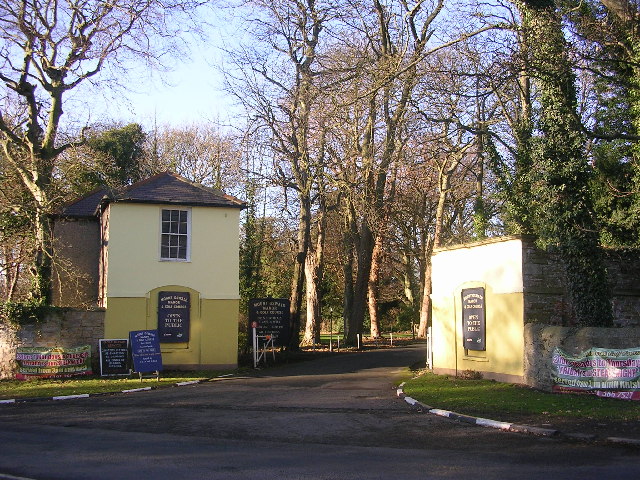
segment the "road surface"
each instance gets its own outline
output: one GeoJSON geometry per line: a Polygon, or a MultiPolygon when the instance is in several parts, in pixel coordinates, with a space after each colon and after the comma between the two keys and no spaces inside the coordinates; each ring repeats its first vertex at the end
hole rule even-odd
{"type": "Polygon", "coordinates": [[[541,478],[565,479],[640,478],[640,452],[633,448],[588,444],[507,432],[460,423],[416,410],[396,396],[395,382],[408,366],[424,359],[423,344],[409,347],[345,354],[260,371],[254,376],[222,379],[201,384],[134,393],[69,400],[0,405],[0,477],[44,480],[155,479],[315,479],[438,479],[461,478],[504,479],[541,478]]]}

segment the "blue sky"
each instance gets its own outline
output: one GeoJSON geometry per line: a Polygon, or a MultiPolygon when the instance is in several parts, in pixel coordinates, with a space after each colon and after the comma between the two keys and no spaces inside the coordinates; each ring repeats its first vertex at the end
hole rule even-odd
{"type": "Polygon", "coordinates": [[[190,124],[206,120],[215,120],[226,121],[233,108],[233,100],[223,90],[223,78],[210,64],[210,56],[202,52],[192,52],[192,58],[177,64],[169,74],[140,75],[127,81],[127,91],[106,92],[102,95],[92,95],[93,101],[87,107],[90,111],[91,118],[95,120],[112,120],[126,122],[136,122],[146,126],[152,126],[155,122],[159,125],[176,125],[190,124]]]}
{"type": "MultiPolygon", "coordinates": [[[[221,65],[223,55],[218,47],[222,44],[224,37],[234,39],[234,35],[228,35],[234,22],[228,20],[220,25],[212,26],[208,33],[208,40],[204,42],[192,38],[187,48],[190,52],[189,57],[167,58],[166,61],[171,63],[171,69],[168,73],[152,72],[140,65],[131,65],[125,78],[121,81],[126,87],[114,89],[87,84],[72,92],[67,100],[73,105],[74,119],[67,116],[66,121],[75,122],[80,126],[88,124],[118,122],[127,123],[134,122],[139,123],[147,128],[152,128],[154,124],[178,126],[207,121],[217,121],[227,124],[240,115],[239,110],[234,106],[235,100],[224,92],[223,78],[217,67],[221,65]]],[[[71,114],[72,108],[64,109],[71,114]]],[[[103,72],[107,77],[110,72],[103,72]]]]}

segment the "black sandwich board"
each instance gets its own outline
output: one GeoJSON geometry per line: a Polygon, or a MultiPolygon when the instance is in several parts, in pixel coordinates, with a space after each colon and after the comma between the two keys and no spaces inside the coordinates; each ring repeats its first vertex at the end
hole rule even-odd
{"type": "Polygon", "coordinates": [[[139,373],[158,372],[163,369],[158,332],[157,330],[142,330],[138,331],[131,331],[129,335],[130,339],[134,371],[139,373]]]}
{"type": "Polygon", "coordinates": [[[258,298],[250,299],[249,304],[249,341],[251,342],[254,325],[256,329],[257,336],[272,336],[275,346],[284,346],[288,345],[290,337],[290,299],[269,298],[258,298]]]}
{"type": "Polygon", "coordinates": [[[481,287],[476,288],[462,289],[462,323],[463,345],[465,349],[477,351],[482,351],[486,350],[485,313],[485,289],[481,287]]]}
{"type": "Polygon", "coordinates": [[[107,376],[128,375],[132,372],[129,366],[129,339],[99,339],[100,372],[101,376],[107,376]]]}
{"type": "Polygon", "coordinates": [[[165,343],[189,342],[190,320],[190,296],[189,292],[162,291],[158,295],[158,330],[160,342],[165,343]]]}

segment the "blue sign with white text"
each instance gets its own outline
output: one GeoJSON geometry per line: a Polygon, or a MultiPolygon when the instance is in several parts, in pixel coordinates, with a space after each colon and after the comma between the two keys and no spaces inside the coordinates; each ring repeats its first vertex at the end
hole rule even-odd
{"type": "Polygon", "coordinates": [[[189,292],[161,291],[158,296],[158,333],[160,338],[160,342],[167,343],[188,342],[190,330],[190,296],[189,292]]]}
{"type": "Polygon", "coordinates": [[[154,372],[163,370],[159,338],[157,330],[143,330],[139,331],[130,331],[130,340],[134,371],[140,373],[154,372]]]}

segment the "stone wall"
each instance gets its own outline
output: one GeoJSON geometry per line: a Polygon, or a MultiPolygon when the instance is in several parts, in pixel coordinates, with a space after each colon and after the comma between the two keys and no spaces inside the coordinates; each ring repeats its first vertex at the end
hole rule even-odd
{"type": "Polygon", "coordinates": [[[551,365],[553,350],[558,347],[570,355],[576,355],[592,347],[618,349],[640,347],[640,327],[612,328],[575,328],[545,325],[536,323],[525,324],[524,380],[527,385],[543,390],[551,390],[552,382],[551,365]]]}
{"type": "MultiPolygon", "coordinates": [[[[523,251],[524,323],[538,322],[549,325],[568,326],[575,326],[577,322],[573,315],[570,301],[566,291],[566,274],[559,255],[542,251],[536,248],[532,237],[522,237],[523,251]]],[[[619,327],[640,327],[640,251],[607,251],[605,259],[612,293],[612,301],[614,313],[614,326],[619,327]]]]}
{"type": "Polygon", "coordinates": [[[52,299],[54,305],[64,307],[91,308],[97,305],[98,295],[100,254],[101,250],[100,231],[100,224],[94,219],[75,219],[61,218],[55,220],[54,225],[53,245],[54,259],[52,267],[52,299]]]}
{"type": "Polygon", "coordinates": [[[45,321],[18,327],[0,323],[0,378],[12,378],[15,373],[15,360],[16,348],[22,346],[72,347],[90,344],[92,351],[92,361],[94,372],[98,372],[98,340],[104,336],[104,310],[79,310],[71,309],[59,314],[51,314],[45,321]]]}
{"type": "Polygon", "coordinates": [[[629,326],[640,327],[640,253],[636,251],[625,251],[619,252],[613,251],[607,253],[607,267],[613,295],[613,299],[614,321],[616,326],[624,327],[629,326]]]}

